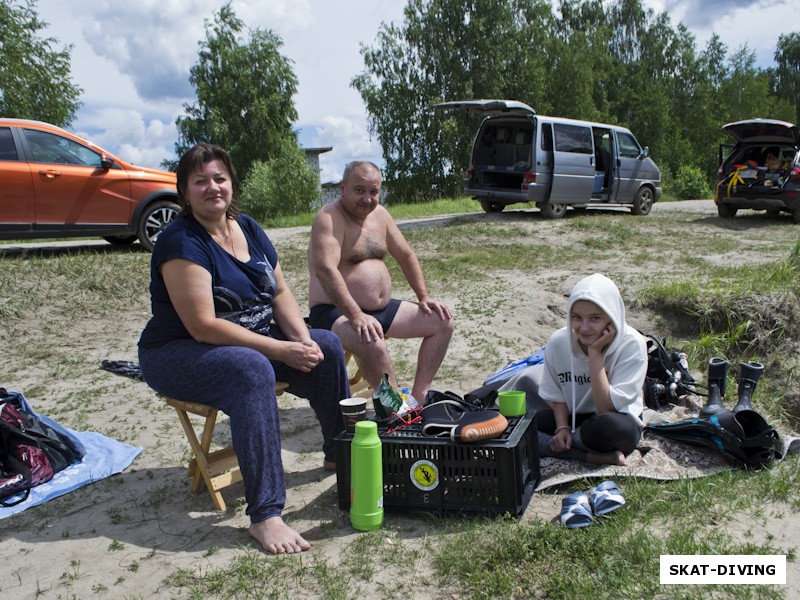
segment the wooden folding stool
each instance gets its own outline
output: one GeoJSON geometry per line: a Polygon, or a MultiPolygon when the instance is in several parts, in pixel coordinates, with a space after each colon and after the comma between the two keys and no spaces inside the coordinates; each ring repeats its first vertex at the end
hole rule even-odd
{"type": "MultiPolygon", "coordinates": [[[[192,478],[191,491],[197,492],[201,482],[205,483],[215,507],[221,511],[226,511],[226,505],[220,490],[241,481],[242,477],[237,458],[232,446],[212,451],[210,449],[219,410],[209,405],[164,397],[166,403],[175,408],[191,447],[193,456],[188,465],[188,473],[192,478]],[[199,439],[189,416],[191,414],[205,418],[200,439],[199,439]]],[[[281,396],[289,385],[283,382],[276,382],[276,395],[281,396]]]]}

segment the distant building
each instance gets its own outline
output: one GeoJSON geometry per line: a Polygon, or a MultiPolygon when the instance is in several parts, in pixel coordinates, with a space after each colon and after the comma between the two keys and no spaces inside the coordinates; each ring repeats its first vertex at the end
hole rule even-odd
{"type": "Polygon", "coordinates": [[[337,200],[340,196],[340,182],[326,182],[321,184],[321,200],[320,205],[328,204],[337,200]]]}
{"type": "MultiPolygon", "coordinates": [[[[340,197],[340,192],[339,181],[320,183],[320,195],[316,205],[312,209],[318,208],[323,205],[333,202],[340,197]]],[[[321,147],[317,148],[303,148],[308,164],[319,173],[320,172],[319,161],[319,155],[323,153],[331,151],[333,147],[321,147]]],[[[388,191],[385,183],[381,189],[381,195],[380,200],[383,205],[385,198],[388,191]]]]}
{"type": "MultiPolygon", "coordinates": [[[[316,148],[304,148],[306,160],[309,166],[319,175],[320,171],[321,171],[319,163],[319,155],[323,153],[331,151],[333,147],[320,147],[316,148]]],[[[318,199],[311,208],[313,211],[317,209],[328,202],[325,197],[324,186],[320,186],[320,195],[318,199]]],[[[318,178],[318,185],[320,183],[318,178]]]]}
{"type": "Polygon", "coordinates": [[[328,152],[332,150],[332,147],[319,147],[317,148],[304,148],[305,155],[308,165],[318,173],[320,172],[319,157],[320,154],[328,152]]]}

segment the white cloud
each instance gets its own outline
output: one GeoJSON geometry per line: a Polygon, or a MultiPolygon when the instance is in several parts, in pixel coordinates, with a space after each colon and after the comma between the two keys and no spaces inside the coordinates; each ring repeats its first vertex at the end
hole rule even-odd
{"type": "Polygon", "coordinates": [[[153,99],[169,97],[179,99],[192,95],[193,91],[188,81],[190,68],[197,59],[197,44],[203,35],[203,19],[211,16],[216,4],[211,0],[196,0],[191,2],[139,0],[135,3],[101,3],[92,10],[85,13],[81,32],[84,40],[97,56],[111,62],[117,70],[132,80],[140,97],[144,99],[153,99]]]}
{"type": "MultiPolygon", "coordinates": [[[[60,0],[39,0],[37,9],[42,18],[51,24],[47,32],[64,44],[72,44],[72,69],[75,82],[84,89],[83,106],[73,127],[87,133],[89,138],[123,158],[147,166],[157,166],[165,159],[174,158],[175,118],[183,113],[183,104],[194,102],[194,91],[188,83],[190,68],[197,62],[198,42],[205,37],[204,25],[222,5],[221,0],[140,0],[134,4],[97,0],[73,0],[68,6],[60,0]],[[157,135],[149,124],[160,123],[162,133],[157,135]]],[[[326,0],[234,0],[231,7],[248,28],[271,29],[285,41],[281,52],[291,60],[300,83],[295,101],[300,118],[297,127],[312,129],[305,123],[322,123],[322,135],[335,150],[322,156],[323,175],[334,179],[349,159],[368,157],[375,160],[381,155],[377,145],[369,142],[364,126],[347,125],[347,119],[364,123],[363,104],[348,82],[362,67],[357,49],[360,42],[372,43],[380,22],[402,14],[402,4],[393,0],[376,0],[363,7],[361,2],[330,2],[326,0]],[[325,120],[330,114],[347,115],[341,124],[325,120]]]]}
{"type": "Polygon", "coordinates": [[[274,29],[278,27],[288,32],[294,33],[305,32],[317,25],[314,9],[308,0],[271,0],[267,2],[260,0],[238,0],[231,5],[239,18],[251,28],[259,27],[265,29],[274,29]]]}
{"type": "Polygon", "coordinates": [[[371,155],[380,150],[378,144],[370,138],[365,125],[354,119],[333,116],[329,116],[323,119],[323,124],[316,128],[316,134],[313,139],[315,145],[325,146],[335,144],[337,149],[344,156],[355,158],[366,155],[371,155]]]}
{"type": "Polygon", "coordinates": [[[76,133],[125,160],[141,166],[159,167],[162,160],[173,155],[173,145],[177,137],[177,131],[173,122],[169,121],[165,122],[157,118],[145,121],[139,112],[133,110],[104,109],[88,113],[80,123],[87,129],[76,133]]]}
{"type": "Polygon", "coordinates": [[[720,21],[729,18],[738,20],[739,16],[737,13],[743,12],[751,18],[766,11],[770,11],[775,8],[780,8],[786,11],[787,3],[783,0],[645,0],[645,4],[651,5],[658,11],[666,11],[672,14],[678,14],[687,26],[708,29],[716,28],[721,34],[724,30],[720,26],[720,21]]]}
{"type": "Polygon", "coordinates": [[[333,146],[333,151],[320,155],[321,181],[339,181],[346,164],[353,160],[370,160],[377,163],[381,162],[381,149],[376,140],[370,138],[363,118],[352,118],[332,116],[328,116],[322,119],[322,125],[315,127],[315,134],[312,138],[312,145],[319,147],[333,146]]]}
{"type": "Polygon", "coordinates": [[[781,33],[788,33],[800,27],[800,4],[778,0],[645,0],[645,4],[652,7],[658,13],[665,11],[669,13],[673,26],[682,21],[695,36],[696,47],[699,52],[703,50],[713,34],[717,33],[727,48],[728,56],[740,49],[745,45],[756,54],[756,64],[760,67],[766,67],[772,64],[778,37],[781,33]]]}

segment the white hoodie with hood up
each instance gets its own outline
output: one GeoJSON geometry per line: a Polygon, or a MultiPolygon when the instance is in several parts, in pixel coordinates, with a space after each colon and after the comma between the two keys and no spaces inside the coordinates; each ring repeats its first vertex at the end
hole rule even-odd
{"type": "Polygon", "coordinates": [[[595,273],[579,281],[574,287],[568,300],[567,311],[567,327],[557,330],[546,344],[544,366],[539,392],[541,398],[550,403],[566,403],[572,418],[573,432],[575,414],[597,412],[592,396],[588,356],[581,349],[570,325],[571,308],[577,300],[587,300],[597,305],[611,320],[617,333],[603,352],[605,370],[610,384],[610,399],[617,412],[631,414],[641,426],[640,416],[643,410],[643,385],[647,369],[647,351],[645,339],[638,331],[626,324],[624,304],[620,293],[613,281],[603,275],[595,273]]]}

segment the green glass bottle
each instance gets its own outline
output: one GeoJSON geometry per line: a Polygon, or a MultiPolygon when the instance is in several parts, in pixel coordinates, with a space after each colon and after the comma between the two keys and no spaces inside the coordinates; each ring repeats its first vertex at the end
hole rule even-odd
{"type": "Polygon", "coordinates": [[[369,531],[379,528],[382,524],[384,511],[383,506],[382,445],[377,432],[377,423],[367,420],[357,422],[355,428],[355,434],[351,444],[351,494],[350,521],[353,528],[362,531],[369,531]]]}

